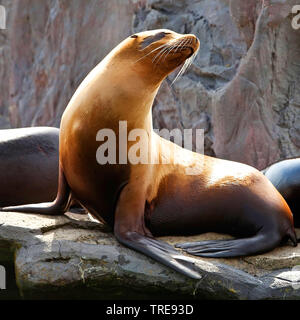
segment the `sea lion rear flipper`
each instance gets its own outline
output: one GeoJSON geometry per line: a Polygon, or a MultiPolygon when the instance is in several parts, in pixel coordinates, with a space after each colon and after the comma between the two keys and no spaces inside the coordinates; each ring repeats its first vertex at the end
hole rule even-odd
{"type": "MultiPolygon", "coordinates": [[[[260,232],[254,236],[249,238],[245,238],[229,240],[213,240],[197,242],[191,242],[176,244],[175,247],[183,249],[187,253],[197,256],[206,257],[218,258],[225,257],[234,257],[257,254],[261,253],[266,252],[273,249],[281,243],[281,237],[275,232],[260,232]]],[[[294,242],[294,238],[290,238],[296,246],[298,244],[294,242]]]]}
{"type": "Polygon", "coordinates": [[[129,232],[119,233],[115,232],[115,235],[119,242],[154,259],[167,266],[191,278],[198,279],[202,278],[197,270],[197,266],[195,264],[196,260],[192,258],[185,256],[180,253],[170,245],[166,243],[140,234],[136,232],[129,232]]]}
{"type": "Polygon", "coordinates": [[[8,212],[13,211],[11,212],[34,213],[49,215],[62,215],[67,209],[69,205],[71,200],[70,193],[70,189],[68,185],[64,175],[63,170],[60,165],[59,172],[59,176],[58,191],[56,199],[52,202],[41,203],[16,206],[12,206],[8,207],[0,208],[0,211],[8,212]]]}

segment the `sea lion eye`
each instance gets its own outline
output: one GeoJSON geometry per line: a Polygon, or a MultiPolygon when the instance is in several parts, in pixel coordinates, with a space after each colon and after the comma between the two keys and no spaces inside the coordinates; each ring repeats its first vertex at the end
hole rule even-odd
{"type": "Polygon", "coordinates": [[[142,49],[146,48],[146,47],[155,42],[159,40],[160,40],[165,37],[166,34],[169,34],[164,32],[160,32],[156,34],[151,36],[145,37],[142,43],[141,42],[142,49]]]}
{"type": "Polygon", "coordinates": [[[138,36],[137,35],[133,35],[129,38],[138,38],[138,36]]]}

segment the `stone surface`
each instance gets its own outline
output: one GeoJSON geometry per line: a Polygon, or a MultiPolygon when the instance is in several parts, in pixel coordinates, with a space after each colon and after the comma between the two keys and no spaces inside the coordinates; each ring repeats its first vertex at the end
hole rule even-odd
{"type": "MultiPolygon", "coordinates": [[[[7,30],[0,29],[0,89],[0,128],[2,129],[11,127],[11,124],[9,120],[9,79],[10,75],[9,71],[10,57],[10,47],[9,36],[7,30]]],[[[6,8],[7,18],[6,25],[10,24],[11,1],[5,0],[0,2],[6,8]]]]}
{"type": "MultiPolygon", "coordinates": [[[[101,224],[90,220],[87,215],[80,215],[68,212],[66,216],[52,217],[9,212],[0,214],[0,264],[7,263],[14,263],[16,281],[22,296],[26,299],[35,299],[56,298],[67,299],[71,298],[120,299],[162,298],[219,299],[289,299],[300,298],[300,245],[296,249],[288,244],[262,255],[237,259],[211,259],[195,258],[195,262],[202,276],[201,280],[192,280],[174,271],[143,255],[124,247],[118,243],[108,228],[101,224]]],[[[210,233],[192,237],[162,237],[161,240],[167,241],[171,244],[183,241],[224,238],[227,236],[210,233]]],[[[14,275],[8,273],[8,278],[14,275]]],[[[14,272],[12,267],[9,271],[14,272]]]]}
{"type": "Polygon", "coordinates": [[[171,86],[175,73],[167,79],[158,93],[153,110],[154,128],[192,128],[205,130],[205,153],[250,164],[260,169],[277,160],[300,155],[300,88],[298,84],[300,80],[300,32],[291,28],[291,8],[298,0],[259,0],[183,0],[179,1],[163,0],[116,0],[104,1],[90,0],[88,6],[81,0],[68,1],[64,0],[49,1],[31,0],[2,0],[8,11],[7,30],[0,30],[0,128],[42,125],[59,126],[61,115],[76,88],[90,70],[119,42],[132,33],[146,29],[169,28],[177,32],[197,34],[201,42],[200,53],[187,73],[171,86]]]}
{"type": "Polygon", "coordinates": [[[289,18],[293,1],[287,1],[263,7],[257,19],[253,42],[246,55],[241,62],[233,80],[214,94],[212,104],[215,140],[214,149],[217,155],[223,158],[234,160],[253,165],[260,169],[280,158],[284,158],[294,155],[299,155],[299,149],[297,145],[299,121],[299,89],[296,85],[299,81],[300,51],[300,33],[291,28],[291,22],[289,18]]]}
{"type": "Polygon", "coordinates": [[[8,116],[11,127],[33,126],[40,125],[59,126],[61,115],[74,92],[77,87],[90,70],[119,42],[130,34],[131,30],[132,18],[136,4],[134,0],[89,1],[88,5],[82,1],[69,1],[61,0],[55,1],[24,0],[13,2],[8,13],[9,19],[6,30],[1,33],[9,39],[6,43],[10,50],[10,54],[6,53],[4,58],[8,59],[1,83],[5,79],[6,85],[1,92],[6,92],[5,100],[1,101],[5,112],[4,116],[8,116]]]}

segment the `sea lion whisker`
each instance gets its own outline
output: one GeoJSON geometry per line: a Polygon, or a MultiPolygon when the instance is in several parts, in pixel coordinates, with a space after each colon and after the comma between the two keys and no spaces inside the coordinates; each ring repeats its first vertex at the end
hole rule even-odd
{"type": "Polygon", "coordinates": [[[180,48],[185,46],[191,39],[182,39],[178,41],[168,46],[170,47],[162,50],[156,55],[152,61],[153,63],[157,58],[156,64],[161,60],[164,55],[164,61],[171,51],[176,47],[176,49],[174,53],[173,54],[180,48]]]}
{"type": "Polygon", "coordinates": [[[165,48],[160,51],[159,50],[159,54],[158,52],[152,60],[152,64],[153,63],[157,64],[158,63],[154,61],[157,60],[167,49],[168,51],[168,47],[166,48],[165,48]]]}
{"type": "Polygon", "coordinates": [[[158,61],[162,59],[161,58],[165,55],[164,60],[165,62],[165,60],[171,51],[174,49],[175,45],[174,44],[170,46],[169,50],[166,50],[161,56],[157,62],[160,62],[158,61]]]}
{"type": "MultiPolygon", "coordinates": [[[[157,59],[161,56],[168,50],[170,45],[168,43],[168,46],[160,51],[152,60],[152,63],[154,63],[156,59],[157,59]]],[[[157,63],[159,60],[155,63],[157,64],[157,63]]]]}
{"type": "Polygon", "coordinates": [[[194,55],[193,53],[191,57],[187,59],[187,62],[185,66],[184,67],[183,73],[190,67],[194,60],[194,55]]]}
{"type": "MultiPolygon", "coordinates": [[[[178,46],[182,45],[181,44],[180,40],[179,42],[177,41],[171,46],[171,50],[169,51],[171,51],[175,48],[177,51],[178,47],[178,46]]],[[[171,53],[174,54],[174,52],[171,53]]]]}
{"type": "Polygon", "coordinates": [[[168,46],[168,44],[164,44],[154,49],[145,55],[140,58],[136,61],[135,62],[135,63],[141,60],[152,53],[164,47],[168,46]]]}
{"type": "Polygon", "coordinates": [[[164,58],[164,62],[165,60],[170,53],[174,48],[176,46],[172,45],[170,49],[169,48],[169,52],[168,50],[167,53],[164,58]]]}
{"type": "Polygon", "coordinates": [[[175,78],[172,82],[171,85],[172,85],[177,81],[180,76],[181,76],[184,65],[183,66],[180,70],[178,74],[177,74],[175,78]]]}
{"type": "Polygon", "coordinates": [[[195,53],[191,56],[188,68],[191,66],[195,59],[197,54],[197,52],[195,53]]]}
{"type": "Polygon", "coordinates": [[[182,39],[181,39],[179,43],[177,48],[174,53],[176,53],[178,49],[179,49],[185,45],[188,39],[184,39],[186,38],[182,39]]]}
{"type": "Polygon", "coordinates": [[[176,43],[173,45],[172,46],[168,52],[164,59],[165,60],[169,53],[175,48],[177,49],[173,52],[171,53],[174,54],[176,53],[178,49],[182,47],[182,48],[187,44],[187,40],[183,40],[185,39],[182,40],[178,43],[180,44],[176,43]]]}
{"type": "Polygon", "coordinates": [[[188,66],[191,66],[195,59],[199,51],[200,50],[196,50],[190,58],[190,65],[188,66]]]}
{"type": "Polygon", "coordinates": [[[181,46],[183,42],[184,40],[185,42],[185,39],[181,39],[181,41],[180,39],[177,45],[176,50],[175,49],[174,54],[176,53],[181,46]]]}
{"type": "Polygon", "coordinates": [[[161,49],[162,50],[165,46],[166,48],[167,44],[164,44],[160,46],[159,47],[152,50],[150,52],[143,56],[139,59],[135,62],[137,62],[143,59],[154,52],[161,49]]]}
{"type": "MultiPolygon", "coordinates": [[[[200,50],[196,50],[192,55],[191,57],[186,60],[181,69],[173,81],[171,85],[173,85],[173,83],[177,80],[178,80],[179,77],[183,75],[186,70],[191,66],[195,58],[199,51],[200,50]]],[[[191,39],[190,39],[189,43],[193,40],[191,39]]]]}
{"type": "Polygon", "coordinates": [[[187,69],[189,66],[190,61],[189,61],[190,59],[190,58],[186,60],[182,67],[173,81],[171,85],[173,85],[174,82],[180,78],[187,69]]]}
{"type": "Polygon", "coordinates": [[[179,48],[178,47],[181,43],[183,41],[181,38],[180,40],[176,40],[173,44],[174,49],[175,48],[179,48]]]}
{"type": "Polygon", "coordinates": [[[154,58],[154,60],[156,56],[157,56],[169,48],[169,44],[167,44],[162,48],[161,49],[156,55],[154,58]]]}
{"type": "Polygon", "coordinates": [[[164,47],[168,46],[168,44],[162,44],[162,45],[150,51],[147,55],[148,55],[164,47]]]}
{"type": "Polygon", "coordinates": [[[186,60],[186,61],[183,65],[181,69],[172,83],[172,84],[177,80],[183,75],[190,65],[190,61],[188,60],[186,60]]]}
{"type": "Polygon", "coordinates": [[[187,65],[186,69],[188,69],[191,65],[193,62],[196,56],[196,53],[193,53],[191,57],[187,59],[188,63],[187,61],[187,65]]]}

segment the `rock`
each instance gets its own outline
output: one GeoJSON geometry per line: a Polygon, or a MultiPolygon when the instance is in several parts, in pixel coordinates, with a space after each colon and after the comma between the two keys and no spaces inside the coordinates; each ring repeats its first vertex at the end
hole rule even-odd
{"type": "Polygon", "coordinates": [[[235,22],[242,33],[244,37],[244,39],[247,45],[248,50],[253,41],[256,21],[263,4],[263,1],[250,1],[230,0],[230,11],[232,18],[235,22]]]}
{"type": "Polygon", "coordinates": [[[297,65],[300,65],[300,33],[291,28],[291,22],[288,16],[291,11],[293,0],[268,6],[262,9],[257,20],[253,43],[241,63],[233,80],[214,94],[212,103],[214,134],[215,138],[213,148],[218,157],[229,159],[249,164],[261,169],[280,158],[286,158],[298,155],[300,150],[298,146],[299,138],[298,130],[299,122],[298,116],[299,112],[298,102],[300,91],[294,86],[300,80],[297,65]],[[291,49],[286,51],[287,46],[291,49]]]}
{"type": "Polygon", "coordinates": [[[101,2],[92,0],[88,4],[60,0],[49,2],[23,0],[16,2],[5,0],[3,4],[8,10],[7,30],[0,30],[0,128],[45,125],[59,126],[61,115],[76,88],[90,70],[119,42],[132,33],[147,29],[168,28],[181,33],[194,33],[200,38],[201,44],[200,52],[190,69],[171,87],[175,73],[165,81],[156,98],[153,111],[154,127],[170,129],[201,128],[205,130],[205,154],[243,162],[260,169],[274,161],[300,155],[299,120],[300,93],[299,86],[300,32],[291,28],[291,7],[298,1],[260,0],[247,1],[239,0],[214,0],[208,1],[184,0],[180,1],[162,0],[114,0],[101,2]]]}
{"type": "Polygon", "coordinates": [[[129,0],[115,0],[100,2],[96,0],[91,0],[87,6],[84,2],[73,1],[69,2],[60,0],[52,2],[46,2],[25,0],[15,2],[10,5],[9,18],[6,31],[1,32],[10,40],[5,42],[11,51],[4,56],[11,62],[6,64],[5,73],[1,79],[6,85],[1,92],[5,92],[4,111],[10,114],[10,123],[12,127],[36,126],[40,125],[59,126],[62,113],[77,87],[90,70],[120,41],[130,35],[133,14],[138,2],[129,0]]]}
{"type": "MultiPolygon", "coordinates": [[[[300,278],[299,274],[300,256],[300,247],[295,248],[289,245],[284,246],[262,255],[237,259],[214,259],[194,258],[202,276],[201,280],[192,280],[139,253],[124,247],[118,243],[108,228],[97,222],[92,222],[87,216],[69,213],[64,216],[53,217],[15,213],[11,212],[7,213],[2,212],[0,216],[0,264],[10,261],[15,264],[15,274],[17,284],[22,296],[26,299],[47,299],[55,298],[72,299],[76,298],[85,299],[112,299],[121,298],[125,299],[148,298],[183,298],[201,299],[205,298],[218,299],[277,299],[300,298],[300,278]]],[[[218,234],[204,234],[199,236],[189,237],[166,237],[160,238],[172,244],[188,240],[193,240],[227,238],[218,234]]],[[[8,278],[15,276],[7,273],[8,278]]],[[[13,272],[13,267],[7,271],[13,272]]]]}
{"type": "Polygon", "coordinates": [[[246,53],[246,45],[241,38],[239,31],[230,16],[228,1],[192,1],[186,0],[178,2],[172,1],[150,0],[136,12],[133,31],[137,32],[145,29],[168,28],[180,33],[192,33],[197,35],[201,42],[200,52],[188,72],[171,86],[175,74],[172,74],[162,86],[155,101],[153,114],[154,120],[154,127],[172,129],[176,128],[183,129],[194,129],[196,123],[201,123],[201,127],[197,126],[198,129],[206,129],[205,140],[205,154],[215,156],[213,145],[214,136],[211,117],[212,111],[212,97],[215,90],[222,87],[233,78],[240,60],[246,53]],[[203,120],[204,116],[206,120],[204,124],[203,120]]]}
{"type": "MultiPolygon", "coordinates": [[[[9,38],[7,30],[0,29],[0,89],[0,128],[6,129],[12,127],[9,118],[9,81],[8,81],[10,74],[9,74],[10,52],[10,45],[9,38]]],[[[0,3],[5,7],[6,13],[6,25],[10,24],[11,1],[5,0],[0,3]]]]}

